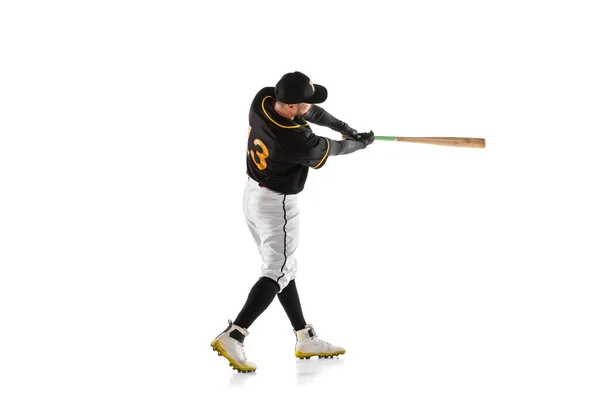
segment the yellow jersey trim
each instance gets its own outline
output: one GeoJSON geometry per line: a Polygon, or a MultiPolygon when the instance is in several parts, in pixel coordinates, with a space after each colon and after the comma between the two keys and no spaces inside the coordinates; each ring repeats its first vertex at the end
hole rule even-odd
{"type": "Polygon", "coordinates": [[[300,125],[287,126],[283,125],[280,124],[273,119],[267,112],[264,105],[266,100],[269,98],[272,98],[272,96],[265,96],[262,101],[261,106],[264,113],[271,122],[272,122],[279,127],[289,129],[298,128],[302,126],[308,126],[308,123],[300,125]]]}
{"type": "Polygon", "coordinates": [[[314,167],[312,168],[316,169],[320,167],[327,157],[330,149],[330,143],[328,138],[325,138],[325,139],[327,142],[327,148],[326,152],[324,156],[318,164],[314,167]]]}

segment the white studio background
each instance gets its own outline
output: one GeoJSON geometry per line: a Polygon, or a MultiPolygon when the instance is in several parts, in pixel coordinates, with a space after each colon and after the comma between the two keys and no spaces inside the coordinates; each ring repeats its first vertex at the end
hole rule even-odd
{"type": "MultiPolygon", "coordinates": [[[[356,394],[413,399],[597,399],[600,394],[599,212],[597,143],[600,105],[599,14],[593,1],[413,2],[253,2],[127,1],[3,1],[0,11],[0,399],[121,399],[298,398],[356,394]],[[378,141],[362,153],[330,158],[322,170],[311,171],[302,197],[298,285],[306,317],[324,339],[345,346],[349,353],[331,363],[298,364],[293,357],[294,335],[277,300],[250,329],[246,352],[260,367],[254,376],[239,378],[210,350],[209,343],[235,317],[257,277],[260,261],[241,214],[248,108],[256,91],[297,69],[329,89],[326,109],[355,128],[392,136],[458,136],[486,138],[487,149],[468,149],[378,141]]],[[[316,133],[339,140],[337,133],[315,126],[316,133]]]]}

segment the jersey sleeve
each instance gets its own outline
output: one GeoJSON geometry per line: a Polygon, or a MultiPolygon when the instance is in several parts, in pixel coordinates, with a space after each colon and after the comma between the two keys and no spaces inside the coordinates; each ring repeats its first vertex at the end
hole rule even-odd
{"type": "Polygon", "coordinates": [[[327,127],[333,130],[343,134],[351,134],[355,132],[348,124],[340,120],[333,116],[323,108],[315,104],[313,104],[307,113],[302,117],[307,121],[319,125],[327,127]]]}
{"type": "Polygon", "coordinates": [[[280,132],[276,135],[281,148],[289,159],[292,162],[316,169],[320,168],[324,165],[330,154],[331,144],[330,139],[316,135],[311,131],[307,129],[299,129],[295,131],[280,132]]]}

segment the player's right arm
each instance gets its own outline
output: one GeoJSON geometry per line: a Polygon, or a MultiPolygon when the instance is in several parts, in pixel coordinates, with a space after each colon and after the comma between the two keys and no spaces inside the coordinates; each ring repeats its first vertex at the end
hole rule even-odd
{"type": "Polygon", "coordinates": [[[340,120],[332,115],[320,106],[313,104],[308,111],[303,117],[307,121],[318,125],[325,126],[331,129],[340,133],[345,136],[351,136],[358,132],[352,128],[346,123],[340,120]]]}

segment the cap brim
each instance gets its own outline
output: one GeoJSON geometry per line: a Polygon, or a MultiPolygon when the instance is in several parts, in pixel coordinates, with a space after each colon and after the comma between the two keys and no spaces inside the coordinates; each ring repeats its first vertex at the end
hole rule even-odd
{"type": "Polygon", "coordinates": [[[327,90],[324,86],[316,84],[313,84],[315,91],[314,95],[309,99],[304,102],[307,103],[314,104],[323,103],[327,98],[328,94],[327,90]]]}

